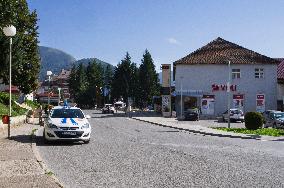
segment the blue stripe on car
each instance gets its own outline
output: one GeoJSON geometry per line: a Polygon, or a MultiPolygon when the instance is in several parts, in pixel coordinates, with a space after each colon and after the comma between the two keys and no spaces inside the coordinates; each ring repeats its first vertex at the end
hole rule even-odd
{"type": "Polygon", "coordinates": [[[78,125],[78,123],[72,118],[70,118],[71,121],[73,125],[78,125]]]}
{"type": "Polygon", "coordinates": [[[61,123],[65,124],[67,122],[67,118],[63,118],[61,121],[61,123]]]}

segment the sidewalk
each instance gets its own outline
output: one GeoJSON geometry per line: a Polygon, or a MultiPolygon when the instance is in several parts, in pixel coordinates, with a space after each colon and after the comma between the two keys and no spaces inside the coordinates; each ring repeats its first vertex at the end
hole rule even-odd
{"type": "Polygon", "coordinates": [[[0,187],[10,187],[19,187],[23,188],[28,187],[43,187],[50,188],[60,187],[51,176],[47,175],[38,162],[33,151],[32,144],[33,140],[31,134],[33,129],[38,129],[39,125],[24,124],[20,126],[16,126],[11,129],[11,140],[7,139],[7,127],[5,127],[4,131],[0,133],[0,187]]]}
{"type": "MultiPolygon", "coordinates": [[[[169,118],[159,117],[135,116],[135,114],[132,114],[131,118],[137,120],[157,125],[181,130],[185,130],[191,132],[206,135],[222,137],[236,138],[245,139],[252,139],[266,141],[284,141],[284,137],[261,136],[257,135],[252,135],[237,133],[223,131],[210,128],[211,127],[226,127],[227,124],[223,123],[219,123],[213,120],[188,121],[179,121],[175,119],[177,118],[169,118]]],[[[234,128],[239,128],[244,127],[244,123],[233,123],[230,125],[234,128]]]]}

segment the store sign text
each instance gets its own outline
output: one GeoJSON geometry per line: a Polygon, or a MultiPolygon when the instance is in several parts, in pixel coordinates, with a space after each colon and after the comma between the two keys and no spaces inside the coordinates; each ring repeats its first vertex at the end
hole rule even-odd
{"type": "MultiPolygon", "coordinates": [[[[212,89],[213,93],[215,91],[227,91],[227,85],[225,84],[212,84],[212,89]]],[[[230,91],[236,91],[237,89],[237,85],[230,85],[230,91]]]]}

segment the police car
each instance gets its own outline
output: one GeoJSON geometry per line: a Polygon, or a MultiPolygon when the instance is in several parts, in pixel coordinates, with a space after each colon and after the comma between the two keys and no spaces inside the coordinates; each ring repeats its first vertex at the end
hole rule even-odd
{"type": "Polygon", "coordinates": [[[46,122],[44,126],[43,138],[45,142],[48,142],[58,140],[82,141],[85,143],[89,143],[90,140],[91,128],[90,124],[88,120],[91,117],[88,115],[84,115],[84,114],[80,108],[67,106],[57,106],[53,108],[52,108],[46,122]]]}

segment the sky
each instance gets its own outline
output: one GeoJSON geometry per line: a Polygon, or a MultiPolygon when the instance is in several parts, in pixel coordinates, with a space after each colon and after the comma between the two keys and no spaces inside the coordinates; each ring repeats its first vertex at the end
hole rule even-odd
{"type": "Polygon", "coordinates": [[[170,64],[212,41],[219,37],[247,48],[267,56],[275,58],[284,57],[283,44],[284,46],[284,0],[275,0],[271,1],[265,0],[28,0],[29,10],[36,10],[38,14],[39,35],[40,45],[60,49],[70,54],[77,59],[95,57],[116,66],[125,56],[128,51],[134,63],[140,64],[145,49],[149,49],[158,71],[161,64],[170,64]]]}

